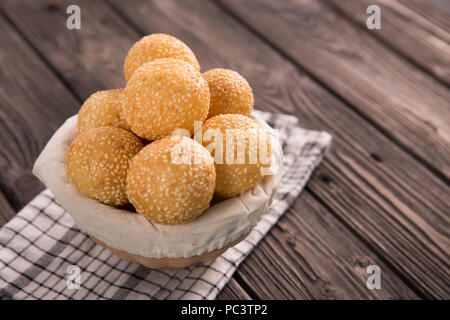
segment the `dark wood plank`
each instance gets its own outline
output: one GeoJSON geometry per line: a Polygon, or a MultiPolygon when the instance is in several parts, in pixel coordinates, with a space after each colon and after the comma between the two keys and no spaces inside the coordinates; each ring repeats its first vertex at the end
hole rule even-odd
{"type": "MultiPolygon", "coordinates": [[[[157,2],[164,8],[140,8],[146,4],[136,3],[130,4],[129,9],[133,7],[133,14],[141,13],[145,20],[153,23],[146,26],[145,32],[151,32],[164,31],[179,36],[196,50],[205,68],[219,65],[232,67],[240,71],[256,83],[255,90],[259,90],[258,101],[268,108],[273,105],[276,109],[287,101],[287,108],[296,109],[289,97],[290,91],[284,91],[283,87],[287,82],[282,78],[291,73],[297,74],[295,68],[261,44],[259,40],[246,33],[245,37],[239,38],[235,45],[232,40],[235,35],[235,30],[223,28],[229,24],[240,32],[245,32],[236,23],[211,4],[206,3],[204,8],[208,13],[208,20],[203,21],[198,17],[204,4],[196,3],[187,3],[157,2]],[[276,63],[280,63],[282,72],[273,75],[268,78],[264,65],[272,60],[276,63]],[[240,55],[249,43],[257,46],[249,52],[250,58],[242,59],[240,55]],[[187,26],[195,26],[192,30],[207,30],[212,27],[214,31],[209,34],[205,32],[187,32],[187,26]],[[233,50],[239,48],[236,55],[230,52],[230,43],[233,50]],[[268,57],[264,51],[258,53],[260,49],[267,50],[271,53],[268,57]]],[[[66,37],[71,35],[54,33],[46,27],[39,28],[40,18],[34,21],[38,35],[33,34],[26,30],[24,22],[16,16],[18,11],[38,11],[41,9],[33,7],[30,9],[23,5],[15,7],[15,2],[9,2],[4,7],[5,12],[21,29],[28,38],[56,70],[60,69],[59,61],[71,60],[74,55],[63,47],[55,47],[51,45],[41,45],[42,39],[52,39],[56,43],[68,41],[57,37],[66,37]],[[57,49],[57,60],[54,53],[46,51],[57,49]]],[[[105,40],[103,46],[107,46],[109,52],[120,52],[121,48],[113,48],[118,42],[106,40],[113,37],[116,32],[114,25],[123,25],[117,16],[99,2],[81,2],[82,11],[97,11],[95,19],[83,19],[83,27],[89,30],[100,30],[97,37],[105,40]],[[110,28],[105,29],[98,25],[102,21],[110,21],[110,28]]],[[[89,74],[98,72],[98,56],[94,55],[89,61],[91,69],[85,68],[84,62],[76,63],[77,68],[83,68],[88,75],[83,77],[89,78],[89,74]]],[[[46,16],[46,23],[57,25],[61,19],[55,14],[46,16]]],[[[85,91],[84,87],[72,85],[71,79],[66,77],[68,83],[81,96],[85,91]]],[[[79,37],[79,48],[89,47],[82,41],[93,41],[84,37],[79,37]]],[[[399,291],[389,292],[389,286],[387,292],[377,293],[386,297],[399,294],[399,291]]],[[[414,295],[401,281],[397,279],[399,286],[409,294],[414,295]]],[[[102,85],[116,85],[115,80],[103,79],[102,85]]],[[[343,289],[349,297],[354,290],[343,289]]],[[[279,270],[271,270],[279,276],[289,276],[284,274],[278,275],[279,270]]],[[[267,288],[274,287],[275,283],[268,283],[267,288]]],[[[274,291],[272,298],[278,297],[274,291]]],[[[133,31],[126,30],[127,35],[133,31]]],[[[110,69],[118,71],[119,67],[110,69]]],[[[314,260],[308,262],[314,265],[314,260]]],[[[71,73],[70,68],[65,71],[71,73]]],[[[358,246],[364,246],[360,242],[358,246]]],[[[84,54],[81,50],[80,55],[84,54]]]]}
{"type": "Polygon", "coordinates": [[[418,14],[396,1],[391,1],[385,0],[376,2],[381,7],[382,17],[382,26],[380,30],[373,31],[367,29],[366,24],[367,17],[366,10],[369,5],[373,4],[373,1],[367,0],[346,1],[326,0],[325,2],[331,5],[345,16],[360,24],[361,28],[390,46],[403,55],[446,84],[450,85],[450,40],[450,35],[444,32],[426,20],[417,17],[418,14]],[[440,38],[444,34],[447,39],[440,38]]]}
{"type": "Polygon", "coordinates": [[[308,186],[309,190],[334,211],[341,220],[357,234],[364,238],[372,250],[379,253],[384,260],[401,275],[403,279],[423,297],[430,298],[447,299],[450,295],[449,287],[445,284],[450,280],[447,271],[449,267],[448,250],[448,220],[447,211],[442,213],[439,221],[427,221],[429,217],[423,217],[419,215],[404,202],[399,200],[393,191],[386,187],[364,168],[348,157],[345,153],[338,152],[330,156],[341,158],[347,164],[335,162],[331,159],[320,166],[308,186]],[[385,197],[386,201],[379,203],[379,197],[385,197]]]}
{"type": "Polygon", "coordinates": [[[10,220],[15,214],[15,211],[11,206],[6,198],[3,194],[4,193],[0,192],[0,227],[10,220]]]}
{"type": "Polygon", "coordinates": [[[418,299],[417,295],[408,288],[389,267],[344,227],[337,220],[332,214],[309,193],[305,192],[299,199],[294,207],[284,216],[260,245],[256,251],[245,260],[239,269],[239,274],[247,280],[247,285],[264,299],[270,299],[274,297],[285,299],[418,299]],[[382,271],[382,290],[369,290],[366,285],[367,277],[366,269],[370,265],[378,265],[382,271]]]}
{"type": "Polygon", "coordinates": [[[14,1],[0,1],[0,7],[21,31],[27,39],[31,41],[44,58],[51,64],[77,96],[84,100],[92,93],[99,90],[123,87],[125,83],[123,75],[123,60],[127,52],[137,38],[137,33],[130,28],[121,20],[106,6],[100,1],[94,1],[87,6],[87,1],[46,1],[25,0],[20,2],[14,1]],[[70,30],[66,28],[66,8],[71,4],[78,4],[81,9],[81,30],[70,30]]]}
{"type": "MultiPolygon", "coordinates": [[[[402,3],[405,7],[409,8],[413,11],[418,15],[423,17],[427,21],[420,21],[425,25],[427,25],[433,28],[432,25],[433,25],[441,29],[442,31],[434,29],[439,36],[440,37],[448,42],[448,38],[450,34],[450,3],[446,0],[398,0],[398,2],[402,3]]],[[[418,18],[414,18],[418,20],[418,18]]]]}
{"type": "MultiPolygon", "coordinates": [[[[191,44],[197,54],[204,70],[217,66],[228,67],[239,71],[249,80],[255,91],[256,107],[268,110],[295,113],[304,127],[329,130],[334,135],[336,148],[373,175],[374,179],[370,180],[360,177],[359,184],[372,188],[376,198],[376,203],[368,202],[365,192],[338,187],[341,199],[356,198],[354,205],[359,207],[352,218],[357,223],[343,222],[358,226],[357,233],[391,263],[404,257],[415,256],[403,267],[398,269],[406,279],[417,279],[421,282],[428,282],[432,289],[416,288],[425,296],[447,296],[449,291],[442,284],[442,272],[447,266],[446,256],[448,249],[447,231],[449,206],[448,197],[449,187],[382,134],[361,117],[317,84],[240,25],[210,4],[194,2],[178,2],[172,1],[145,3],[133,2],[128,6],[117,0],[114,5],[144,33],[167,32],[179,37],[191,44]],[[390,190],[397,205],[387,212],[383,209],[391,206],[390,199],[385,199],[385,190],[390,190]],[[382,234],[371,234],[373,221],[381,223],[384,227],[382,234]],[[404,249],[398,252],[391,242],[398,242],[404,249]],[[407,231],[397,236],[398,229],[407,231]],[[269,72],[270,65],[277,67],[269,72]],[[380,191],[379,184],[385,188],[380,191]]],[[[341,158],[329,157],[335,167],[346,165],[341,158]]],[[[323,180],[316,182],[317,187],[334,194],[323,180]]],[[[338,172],[339,177],[346,181],[345,172],[338,172]]],[[[267,285],[267,292],[274,288],[267,285]]],[[[255,269],[260,269],[260,264],[256,264],[255,269]]]]}
{"type": "Polygon", "coordinates": [[[0,41],[1,45],[0,54],[0,129],[1,133],[0,138],[0,188],[8,199],[15,211],[19,210],[39,192],[43,189],[43,185],[32,175],[31,170],[33,163],[46,142],[67,117],[75,113],[79,107],[79,103],[66,89],[58,79],[38,57],[4,18],[0,16],[0,41]]]}
{"type": "Polygon", "coordinates": [[[450,113],[449,109],[450,91],[430,76],[412,65],[370,36],[335,14],[332,10],[320,2],[311,0],[283,1],[246,1],[220,1],[222,5],[272,43],[287,56],[351,104],[353,108],[376,125],[383,132],[428,165],[438,175],[443,175],[448,183],[450,177],[450,113]]]}
{"type": "MultiPolygon", "coordinates": [[[[119,1],[112,3],[131,20],[133,14],[133,21],[139,21],[138,26],[142,33],[158,32],[162,31],[171,33],[192,44],[199,58],[204,71],[211,67],[222,66],[229,67],[238,70],[247,77],[255,90],[256,104],[259,108],[275,111],[280,110],[297,114],[304,124],[311,128],[324,128],[335,131],[343,131],[344,136],[343,141],[350,139],[355,145],[349,146],[342,142],[338,143],[349,150],[357,150],[363,154],[355,155],[359,161],[372,163],[376,162],[368,154],[375,152],[373,148],[388,148],[382,152],[392,154],[394,158],[401,157],[402,159],[394,159],[382,167],[394,166],[399,167],[397,160],[413,163],[425,176],[429,175],[433,181],[442,187],[442,183],[385,138],[363,120],[325,92],[322,93],[326,98],[312,102],[308,100],[309,94],[314,94],[309,87],[317,88],[317,83],[312,82],[310,78],[298,72],[296,68],[278,55],[272,50],[230,18],[222,15],[221,11],[209,4],[188,3],[169,1],[163,2],[153,2],[151,6],[134,1],[129,10],[119,1]],[[364,136],[362,140],[354,138],[355,132],[354,127],[359,125],[364,128],[356,133],[364,136]],[[326,111],[330,119],[325,118],[323,112],[338,103],[338,110],[332,111],[326,111]],[[136,17],[136,11],[149,18],[144,20],[136,17]],[[276,65],[277,69],[267,73],[268,65],[276,65]],[[194,31],[188,32],[186,26],[190,25],[194,31]],[[364,132],[368,129],[364,126],[369,126],[369,133],[364,132]],[[336,120],[338,127],[333,127],[336,120]],[[305,106],[299,110],[299,105],[305,106]],[[313,106],[316,102],[320,106],[313,106]]],[[[271,290],[271,286],[266,283],[266,292],[272,292],[275,297],[281,292],[271,290]]],[[[255,269],[261,269],[260,264],[254,264],[255,269]]],[[[402,174],[407,178],[410,172],[406,172],[402,174]]],[[[272,286],[278,281],[274,279],[272,286]]],[[[343,139],[340,135],[337,139],[343,139]]],[[[380,170],[372,167],[372,170],[380,170]]],[[[262,285],[267,282],[261,281],[262,285]]]]}
{"type": "Polygon", "coordinates": [[[223,289],[218,295],[216,298],[218,300],[252,300],[250,296],[248,294],[237,281],[233,278],[232,277],[223,289]]]}
{"type": "MultiPolygon", "coordinates": [[[[315,127],[318,123],[322,127],[329,129],[334,125],[328,123],[334,120],[321,119],[323,114],[307,114],[311,111],[297,111],[297,102],[306,103],[296,96],[300,79],[304,80],[304,85],[318,86],[306,77],[299,75],[296,69],[271,51],[256,38],[245,32],[232,20],[219,14],[214,15],[207,21],[203,21],[193,14],[189,16],[178,16],[178,20],[171,20],[166,18],[175,14],[179,11],[171,10],[173,3],[164,3],[165,15],[155,14],[155,18],[146,20],[156,21],[156,27],[149,32],[164,31],[175,34],[180,33],[183,40],[194,43],[202,62],[206,61],[205,66],[210,67],[219,65],[233,67],[241,72],[250,79],[255,88],[259,105],[274,110],[280,109],[292,112],[296,111],[301,118],[303,123],[308,123],[312,119],[308,126],[315,127]],[[187,25],[193,25],[200,30],[203,24],[203,29],[212,33],[186,33],[187,25]],[[266,71],[268,64],[279,65],[280,72],[268,75],[266,71]],[[239,34],[244,34],[244,36],[236,38],[236,28],[239,34]],[[211,45],[212,40],[216,37],[222,41],[217,40],[211,45]],[[218,23],[222,19],[226,20],[222,23],[218,23]],[[241,59],[242,55],[248,59],[241,59]],[[178,25],[172,21],[178,21],[178,25]],[[214,22],[218,24],[215,28],[214,22]]],[[[370,157],[371,148],[382,146],[384,151],[391,156],[391,152],[394,159],[383,159],[382,168],[391,166],[397,162],[391,172],[396,170],[405,161],[412,170],[419,171],[417,178],[420,182],[425,177],[425,183],[432,178],[428,177],[424,169],[374,130],[369,126],[370,132],[362,135],[366,137],[360,142],[356,141],[356,151],[362,154],[357,157],[359,161],[363,159],[364,165],[371,164],[370,168],[374,171],[372,162],[376,161],[370,157]]],[[[352,137],[356,132],[347,132],[356,124],[361,121],[363,134],[368,125],[360,118],[350,112],[351,116],[356,117],[355,123],[340,118],[341,123],[332,130],[342,130],[341,126],[350,128],[343,132],[344,139],[356,140],[352,137]]],[[[321,94],[329,99],[320,103],[322,110],[330,105],[339,104],[325,93],[321,94]]],[[[442,207],[442,200],[438,200],[438,206],[442,207]]],[[[307,106],[312,104],[306,97],[307,106]]],[[[432,183],[431,192],[436,190],[432,183]]],[[[190,4],[195,9],[198,4],[190,4]]],[[[207,5],[208,10],[216,10],[207,5]]],[[[101,12],[109,12],[105,9],[101,12]]],[[[110,32],[114,34],[114,28],[110,32]]],[[[353,149],[353,146],[345,149],[353,149]]],[[[138,3],[135,8],[139,8],[138,3]]],[[[95,61],[90,62],[95,65],[95,61]]],[[[40,44],[36,41],[36,45],[40,44]]]]}
{"type": "Polygon", "coordinates": [[[425,296],[443,298],[449,296],[449,290],[442,282],[442,277],[449,279],[445,271],[448,267],[449,242],[448,237],[450,205],[448,195],[449,187],[438,180],[425,178],[430,174],[405,157],[385,137],[378,137],[373,128],[361,126],[361,121],[349,112],[337,101],[326,96],[325,92],[305,80],[298,83],[306,93],[298,103],[303,112],[309,115],[304,123],[310,123],[314,117],[322,117],[335,137],[335,149],[318,169],[308,185],[310,190],[333,210],[342,221],[361,237],[392,266],[413,286],[425,296]],[[326,114],[324,110],[317,110],[319,105],[331,106],[326,114]],[[362,146],[367,149],[354,152],[362,146]],[[434,185],[432,193],[427,189],[434,185]],[[367,156],[357,155],[361,152],[367,156]]]}

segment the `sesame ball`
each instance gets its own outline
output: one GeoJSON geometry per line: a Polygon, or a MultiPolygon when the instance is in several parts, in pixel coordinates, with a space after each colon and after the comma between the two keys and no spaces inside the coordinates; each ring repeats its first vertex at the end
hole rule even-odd
{"type": "Polygon", "coordinates": [[[174,37],[166,34],[153,34],[144,37],[134,44],[127,54],[124,64],[124,73],[127,81],[131,78],[132,74],[143,64],[157,59],[166,58],[173,58],[185,61],[193,66],[195,70],[200,71],[200,66],[193,52],[186,44],[174,37]]]}
{"type": "Polygon", "coordinates": [[[203,74],[203,77],[207,80],[210,92],[210,108],[208,118],[221,114],[237,114],[250,115],[252,111],[254,103],[254,99],[252,89],[246,79],[236,72],[231,70],[217,68],[208,71],[203,74]]]}
{"type": "Polygon", "coordinates": [[[66,160],[66,169],[67,175],[76,189],[88,197],[110,205],[119,206],[128,203],[126,192],[126,178],[130,160],[142,149],[143,145],[139,138],[138,138],[130,132],[119,128],[107,126],[107,127],[94,128],[77,136],[70,146],[67,153],[66,160]]]}
{"type": "Polygon", "coordinates": [[[265,130],[254,120],[246,116],[238,114],[223,114],[211,118],[203,124],[203,144],[211,153],[215,161],[216,173],[216,179],[215,194],[223,198],[229,198],[237,196],[252,188],[258,184],[263,178],[262,169],[270,166],[271,156],[271,147],[270,140],[265,130]],[[227,150],[230,146],[234,149],[229,150],[230,159],[227,156],[227,150]],[[222,149],[222,155],[217,151],[222,149]],[[217,136],[215,131],[222,135],[217,136]],[[265,155],[265,159],[260,155],[265,155]]]}
{"type": "Polygon", "coordinates": [[[99,91],[91,95],[82,105],[78,115],[77,124],[77,133],[80,134],[94,128],[105,126],[110,126],[122,128],[128,130],[130,129],[122,113],[122,107],[123,89],[113,89],[111,90],[99,91]]]}
{"type": "Polygon", "coordinates": [[[202,214],[208,208],[213,195],[216,175],[214,161],[209,153],[203,146],[192,139],[184,136],[170,136],[153,142],[142,149],[131,162],[127,180],[127,191],[130,201],[139,213],[151,221],[160,224],[178,224],[187,222],[202,214]]]}
{"type": "Polygon", "coordinates": [[[156,140],[172,134],[175,129],[186,129],[192,134],[194,130],[194,121],[204,121],[208,113],[210,97],[208,85],[199,72],[186,62],[179,60],[169,58],[155,60],[139,67],[128,82],[124,91],[123,110],[126,119],[130,126],[132,131],[142,138],[149,140],[156,140]]]}

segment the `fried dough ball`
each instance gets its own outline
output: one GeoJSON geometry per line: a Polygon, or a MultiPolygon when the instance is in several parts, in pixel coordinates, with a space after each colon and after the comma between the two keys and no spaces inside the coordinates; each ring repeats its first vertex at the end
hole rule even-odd
{"type": "Polygon", "coordinates": [[[184,136],[170,136],[153,142],[141,150],[131,162],[127,180],[127,191],[130,201],[139,213],[151,221],[160,224],[178,224],[187,222],[202,214],[208,208],[213,195],[216,176],[215,172],[214,161],[209,153],[203,146],[192,139],[184,136]]]}
{"type": "Polygon", "coordinates": [[[219,196],[225,198],[235,197],[256,186],[263,179],[262,169],[270,167],[271,157],[271,147],[270,140],[265,130],[254,120],[246,116],[238,114],[223,114],[211,118],[203,124],[203,144],[211,153],[215,160],[216,172],[216,180],[215,193],[219,196]],[[214,132],[219,132],[219,136],[214,132]]]}
{"type": "Polygon", "coordinates": [[[210,118],[219,114],[237,114],[250,115],[253,109],[254,103],[254,99],[252,89],[246,79],[236,72],[231,70],[226,69],[216,68],[203,73],[203,77],[207,80],[210,92],[210,110],[208,116],[210,118]]]}
{"type": "Polygon", "coordinates": [[[117,127],[129,130],[130,128],[122,113],[122,107],[123,89],[113,89],[109,90],[99,91],[91,95],[82,105],[78,115],[77,124],[77,133],[80,134],[94,128],[105,126],[110,126],[117,127]]]}
{"type": "Polygon", "coordinates": [[[137,42],[133,46],[129,51],[124,62],[124,73],[127,81],[131,78],[132,74],[142,65],[155,59],[168,58],[173,58],[185,61],[193,66],[196,71],[200,71],[200,67],[196,57],[190,48],[184,43],[175,37],[165,34],[152,34],[142,38],[137,42]]]}
{"type": "Polygon", "coordinates": [[[145,64],[135,71],[132,77],[128,82],[124,91],[123,110],[125,117],[133,132],[142,138],[149,140],[156,140],[172,134],[175,129],[186,129],[192,134],[194,130],[194,121],[204,121],[209,111],[210,94],[206,80],[189,64],[180,60],[168,58],[155,60],[145,64]]]}
{"type": "Polygon", "coordinates": [[[130,132],[119,128],[107,126],[106,127],[94,128],[77,136],[70,146],[67,153],[66,160],[66,169],[67,175],[76,189],[88,197],[102,202],[109,205],[118,206],[128,203],[126,192],[126,178],[130,160],[142,149],[143,145],[139,138],[130,132]]]}

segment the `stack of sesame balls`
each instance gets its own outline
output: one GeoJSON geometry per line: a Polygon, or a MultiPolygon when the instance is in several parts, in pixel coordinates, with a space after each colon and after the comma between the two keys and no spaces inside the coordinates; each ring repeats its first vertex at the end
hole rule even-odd
{"type": "MultiPolygon", "coordinates": [[[[225,132],[229,128],[252,134],[246,134],[242,143],[248,148],[254,129],[260,129],[259,124],[249,116],[253,108],[253,92],[247,81],[236,72],[225,69],[213,69],[201,74],[199,64],[192,50],[180,40],[165,34],[152,34],[141,39],[130,49],[124,63],[124,72],[127,83],[125,88],[101,91],[93,94],[86,100],[79,111],[77,123],[77,135],[68,150],[66,160],[67,175],[74,187],[86,196],[112,206],[123,206],[131,203],[138,213],[155,223],[166,224],[177,224],[187,222],[201,215],[209,206],[214,194],[219,198],[225,199],[237,196],[250,189],[260,182],[263,177],[260,169],[267,165],[258,159],[252,163],[234,164],[214,161],[215,151],[208,147],[209,143],[199,143],[192,139],[195,121],[203,123],[203,130],[210,128],[222,131],[223,155],[226,149],[225,132]],[[183,149],[183,159],[197,159],[193,161],[176,162],[173,158],[178,151],[183,149]],[[175,130],[183,129],[186,135],[174,135],[175,130]]],[[[269,143],[266,148],[271,152],[269,143]]]]}

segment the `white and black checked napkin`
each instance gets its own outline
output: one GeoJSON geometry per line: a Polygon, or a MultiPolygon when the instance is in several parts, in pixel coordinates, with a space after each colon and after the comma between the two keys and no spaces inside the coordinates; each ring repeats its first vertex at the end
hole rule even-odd
{"type": "Polygon", "coordinates": [[[284,154],[284,165],[282,179],[270,209],[246,239],[212,262],[199,264],[185,269],[173,270],[151,270],[134,263],[119,259],[108,250],[92,242],[89,237],[78,229],[73,220],[57,202],[48,189],[42,192],[24,208],[9,222],[0,229],[0,298],[19,299],[214,299],[225,285],[240,264],[288,208],[304,187],[314,169],[319,163],[331,143],[331,136],[324,132],[310,131],[299,128],[295,117],[256,111],[259,116],[278,131],[284,154]],[[78,266],[80,273],[80,288],[68,286],[71,265],[78,266]]]}

